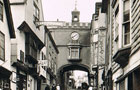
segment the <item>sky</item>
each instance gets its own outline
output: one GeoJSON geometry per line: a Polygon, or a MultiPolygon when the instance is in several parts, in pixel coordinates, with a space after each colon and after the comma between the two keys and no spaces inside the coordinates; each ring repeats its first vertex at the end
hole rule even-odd
{"type": "Polygon", "coordinates": [[[80,86],[81,85],[81,81],[84,82],[86,82],[88,85],[88,73],[84,71],[76,70],[74,72],[74,78],[76,82],[75,85],[76,83],[76,87],[80,86]],[[80,78],[81,78],[81,79],[80,80],[80,78]]]}
{"type": "MultiPolygon", "coordinates": [[[[43,9],[44,17],[45,21],[57,21],[55,20],[59,19],[59,21],[64,21],[71,22],[71,10],[72,12],[75,8],[75,0],[42,0],[43,9]]],[[[93,15],[95,11],[95,2],[99,2],[102,0],[77,0],[77,10],[80,11],[80,22],[91,22],[92,17],[92,13],[93,15]]]]}

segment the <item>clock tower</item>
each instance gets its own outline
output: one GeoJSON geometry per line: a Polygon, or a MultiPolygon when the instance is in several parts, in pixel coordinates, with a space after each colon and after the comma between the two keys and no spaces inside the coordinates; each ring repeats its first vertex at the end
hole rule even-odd
{"type": "Polygon", "coordinates": [[[79,17],[80,13],[77,9],[77,0],[75,2],[75,8],[72,12],[72,23],[75,22],[79,22],[79,17]]]}

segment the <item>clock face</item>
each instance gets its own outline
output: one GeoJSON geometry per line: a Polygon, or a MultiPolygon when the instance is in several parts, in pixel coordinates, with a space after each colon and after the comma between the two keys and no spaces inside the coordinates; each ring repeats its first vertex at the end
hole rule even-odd
{"type": "Polygon", "coordinates": [[[79,38],[79,33],[75,32],[74,31],[71,35],[72,40],[78,40],[79,38]]]}

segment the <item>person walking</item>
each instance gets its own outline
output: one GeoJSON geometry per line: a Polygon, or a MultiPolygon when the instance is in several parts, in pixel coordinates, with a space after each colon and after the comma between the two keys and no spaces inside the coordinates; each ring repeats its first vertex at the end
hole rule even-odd
{"type": "Polygon", "coordinates": [[[56,90],[56,87],[54,83],[52,86],[52,90],[56,90]]]}
{"type": "Polygon", "coordinates": [[[50,90],[50,89],[49,85],[46,85],[45,90],[50,90]]]}

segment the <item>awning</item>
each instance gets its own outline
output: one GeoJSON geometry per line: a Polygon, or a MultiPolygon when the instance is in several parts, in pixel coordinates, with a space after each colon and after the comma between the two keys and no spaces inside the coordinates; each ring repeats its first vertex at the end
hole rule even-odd
{"type": "Polygon", "coordinates": [[[29,67],[24,64],[18,61],[16,62],[15,63],[14,61],[13,66],[15,66],[19,69],[27,73],[29,69],[27,68],[29,67]]]}
{"type": "Polygon", "coordinates": [[[11,77],[9,76],[13,73],[12,72],[5,68],[1,66],[0,67],[0,77],[1,75],[7,77],[11,77]]]}

